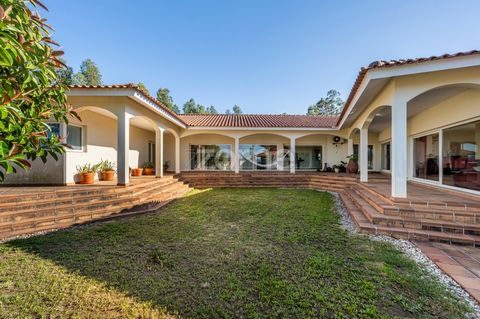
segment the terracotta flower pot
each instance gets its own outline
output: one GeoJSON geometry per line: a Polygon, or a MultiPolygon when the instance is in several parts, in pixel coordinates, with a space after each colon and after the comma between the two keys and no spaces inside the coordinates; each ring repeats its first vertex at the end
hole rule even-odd
{"type": "Polygon", "coordinates": [[[358,163],[355,161],[351,159],[350,159],[348,164],[346,168],[348,173],[351,173],[356,174],[358,171],[358,163]]]}
{"type": "Polygon", "coordinates": [[[79,176],[79,184],[92,184],[94,183],[95,173],[80,173],[79,176]]]}
{"type": "Polygon", "coordinates": [[[112,171],[102,171],[101,174],[101,180],[106,181],[114,181],[115,171],[111,170],[112,171]]]}
{"type": "Polygon", "coordinates": [[[154,169],[152,168],[144,168],[145,175],[154,175],[154,169]]]}
{"type": "Polygon", "coordinates": [[[132,170],[132,176],[141,176],[143,171],[143,169],[141,168],[135,168],[133,169],[132,170]]]}

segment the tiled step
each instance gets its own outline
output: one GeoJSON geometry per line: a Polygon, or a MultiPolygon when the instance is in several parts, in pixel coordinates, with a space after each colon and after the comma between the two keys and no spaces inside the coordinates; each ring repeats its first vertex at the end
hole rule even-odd
{"type": "Polygon", "coordinates": [[[357,206],[373,224],[414,229],[419,229],[461,234],[476,235],[476,236],[480,235],[480,224],[475,224],[437,219],[425,218],[425,215],[418,212],[412,212],[398,211],[399,213],[394,215],[382,214],[383,208],[373,201],[370,197],[367,199],[361,196],[362,192],[354,188],[352,188],[346,191],[346,192],[357,206]],[[382,208],[382,211],[379,211],[378,207],[382,208]]]}
{"type": "Polygon", "coordinates": [[[467,234],[462,234],[447,232],[443,232],[420,229],[413,229],[401,227],[378,225],[371,223],[362,210],[357,207],[351,197],[345,192],[339,192],[340,196],[355,223],[361,232],[378,235],[387,235],[397,238],[413,240],[427,240],[443,242],[453,244],[457,244],[477,246],[480,245],[480,236],[467,234]]]}
{"type": "Polygon", "coordinates": [[[118,216],[129,210],[129,215],[137,207],[153,201],[157,205],[169,201],[183,194],[189,190],[189,185],[172,178],[156,179],[140,181],[128,187],[104,187],[100,193],[96,188],[91,191],[82,191],[75,194],[63,191],[59,193],[51,192],[54,196],[44,196],[30,202],[21,202],[19,207],[17,203],[10,207],[4,201],[0,217],[0,239],[4,239],[22,235],[68,227],[77,224],[118,216]]]}

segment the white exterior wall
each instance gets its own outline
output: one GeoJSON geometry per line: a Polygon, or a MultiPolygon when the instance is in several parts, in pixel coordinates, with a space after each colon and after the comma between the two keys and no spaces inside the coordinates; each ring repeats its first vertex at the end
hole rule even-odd
{"type": "MultiPolygon", "coordinates": [[[[75,183],[76,167],[87,163],[94,164],[98,163],[101,159],[105,160],[109,160],[115,163],[117,162],[117,125],[116,120],[89,110],[80,112],[81,122],[72,119],[71,124],[81,125],[84,128],[83,133],[83,143],[84,147],[83,151],[67,150],[66,155],[66,183],[75,183]]],[[[130,132],[129,166],[132,168],[141,167],[144,162],[148,161],[148,141],[155,141],[155,135],[153,131],[148,131],[131,125],[130,132]]]]}

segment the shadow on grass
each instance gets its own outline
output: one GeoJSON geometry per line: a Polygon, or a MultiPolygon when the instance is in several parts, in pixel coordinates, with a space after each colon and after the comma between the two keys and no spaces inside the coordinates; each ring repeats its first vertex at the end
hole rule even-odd
{"type": "MultiPolygon", "coordinates": [[[[337,214],[333,213],[331,195],[309,190],[263,189],[219,189],[217,190],[195,191],[152,214],[78,227],[28,239],[12,241],[4,244],[5,248],[26,253],[19,262],[25,262],[31,254],[42,259],[32,261],[26,271],[33,273],[30,285],[58,285],[54,278],[44,278],[37,272],[43,259],[52,263],[49,267],[65,268],[67,275],[79,275],[141,301],[156,308],[188,317],[272,317],[345,317],[374,318],[398,316],[416,318],[460,318],[466,310],[465,305],[452,297],[391,246],[371,242],[362,237],[350,236],[339,227],[337,214]]],[[[120,313],[128,313],[128,305],[124,305],[111,294],[111,304],[121,309],[120,313]]],[[[75,289],[74,281],[58,289],[64,293],[75,289]]],[[[108,313],[100,306],[97,315],[108,317],[108,313]]],[[[6,278],[11,281],[22,281],[22,273],[18,278],[6,278]]],[[[85,303],[76,307],[89,307],[87,299],[85,303]]],[[[11,295],[21,293],[12,288],[11,295]]]]}

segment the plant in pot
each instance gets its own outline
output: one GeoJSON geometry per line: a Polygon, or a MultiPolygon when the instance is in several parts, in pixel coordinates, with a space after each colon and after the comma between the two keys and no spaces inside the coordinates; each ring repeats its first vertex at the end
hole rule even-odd
{"type": "Polygon", "coordinates": [[[335,173],[339,173],[342,172],[342,173],[346,172],[346,165],[347,163],[343,161],[341,161],[340,164],[333,165],[333,170],[334,168],[335,173]]]}
{"type": "Polygon", "coordinates": [[[167,172],[170,165],[170,162],[169,161],[165,161],[164,165],[163,166],[163,171],[166,172],[167,172]]]}
{"type": "Polygon", "coordinates": [[[354,174],[358,173],[358,168],[359,170],[358,163],[358,156],[357,154],[353,154],[349,156],[346,157],[349,159],[348,163],[346,167],[346,171],[349,173],[353,173],[354,174]]]}
{"type": "Polygon", "coordinates": [[[107,160],[102,160],[98,165],[100,174],[99,175],[100,179],[104,181],[112,181],[114,180],[115,172],[115,166],[114,162],[107,160]]]}
{"type": "Polygon", "coordinates": [[[155,166],[153,162],[145,162],[143,165],[143,167],[145,175],[154,175],[154,168],[155,166]]]}
{"type": "Polygon", "coordinates": [[[143,168],[132,168],[131,171],[131,175],[134,176],[141,176],[143,172],[143,168]]]}
{"type": "Polygon", "coordinates": [[[77,166],[78,182],[80,184],[93,184],[94,182],[95,174],[97,170],[98,166],[97,165],[87,164],[83,164],[85,165],[77,166]]]}

